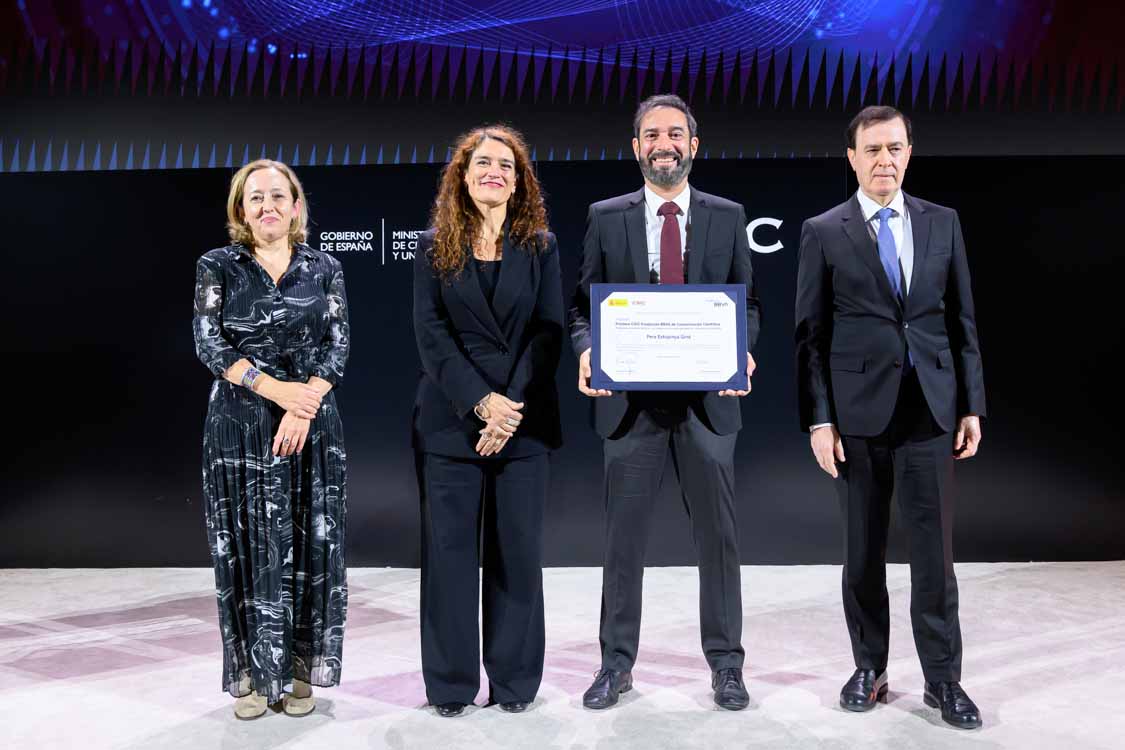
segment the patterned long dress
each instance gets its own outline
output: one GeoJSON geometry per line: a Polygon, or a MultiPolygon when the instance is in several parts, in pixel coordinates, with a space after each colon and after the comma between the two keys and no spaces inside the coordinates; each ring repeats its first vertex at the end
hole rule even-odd
{"type": "Polygon", "coordinates": [[[284,410],[250,390],[225,381],[221,375],[242,357],[278,380],[304,382],[315,375],[335,385],[341,381],[349,347],[349,328],[342,268],[338,260],[301,244],[295,247],[288,270],[276,285],[247,249],[237,245],[209,251],[198,260],[193,325],[197,355],[216,377],[211,389],[203,441],[203,485],[209,542],[214,566],[224,658],[222,687],[235,697],[241,694],[240,682],[248,677],[252,688],[272,703],[291,690],[294,678],[322,687],[339,684],[347,598],[344,552],[346,472],[342,426],[333,391],[324,396],[302,452],[289,457],[274,457],[270,448],[284,410]]]}

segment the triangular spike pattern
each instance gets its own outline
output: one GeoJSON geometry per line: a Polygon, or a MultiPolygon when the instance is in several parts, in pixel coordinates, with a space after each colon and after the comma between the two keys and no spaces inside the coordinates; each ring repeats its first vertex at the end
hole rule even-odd
{"type": "MultiPolygon", "coordinates": [[[[360,131],[353,117],[340,118],[339,131],[316,131],[316,139],[268,145],[247,140],[253,129],[209,133],[198,127],[230,104],[239,112],[307,111],[367,100],[385,121],[388,108],[434,107],[435,121],[444,122],[450,107],[499,112],[502,120],[524,111],[531,120],[569,109],[628,117],[641,97],[673,90],[689,100],[702,123],[751,121],[755,115],[790,111],[820,132],[866,104],[883,103],[936,118],[958,115],[1037,117],[1054,113],[1088,117],[1120,116],[1125,97],[1118,60],[962,55],[839,53],[796,48],[745,50],[651,46],[588,48],[474,48],[425,43],[320,48],[278,43],[113,43],[67,39],[14,46],[0,72],[0,103],[48,107],[52,100],[75,98],[98,103],[99,110],[132,114],[151,106],[185,124],[172,132],[198,133],[206,145],[174,136],[154,150],[145,129],[89,129],[79,119],[50,134],[15,130],[21,125],[0,122],[0,170],[5,172],[86,169],[231,168],[257,151],[291,155],[294,165],[367,163],[367,148],[378,151],[377,161],[434,162],[447,146],[448,134],[435,125],[392,153],[389,146],[400,133],[385,125],[360,131]]],[[[615,145],[592,142],[568,151],[577,158],[611,158],[615,145]]],[[[703,152],[734,158],[738,144],[709,142],[703,152]]],[[[551,156],[568,153],[567,134],[541,144],[551,156]]],[[[788,142],[778,145],[777,153],[816,154],[822,150],[788,142]]]]}

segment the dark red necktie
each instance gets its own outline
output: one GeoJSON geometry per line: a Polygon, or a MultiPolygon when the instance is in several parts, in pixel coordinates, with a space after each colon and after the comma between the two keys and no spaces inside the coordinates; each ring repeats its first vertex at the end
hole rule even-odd
{"type": "Polygon", "coordinates": [[[680,212],[680,207],[675,203],[670,201],[664,203],[658,210],[658,214],[664,217],[660,239],[660,268],[659,279],[661,284],[684,284],[683,257],[679,225],[676,217],[680,212]]]}

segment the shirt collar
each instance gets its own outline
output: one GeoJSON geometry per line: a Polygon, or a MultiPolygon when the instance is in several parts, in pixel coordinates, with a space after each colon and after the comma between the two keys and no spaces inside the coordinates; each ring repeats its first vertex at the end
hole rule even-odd
{"type": "MultiPolygon", "coordinates": [[[[668,200],[657,195],[646,183],[644,190],[644,195],[647,208],[652,215],[657,215],[659,208],[668,200]]],[[[672,200],[680,209],[684,216],[688,214],[690,203],[690,185],[685,185],[684,189],[676,196],[672,200]]]]}
{"type": "MultiPolygon", "coordinates": [[[[869,197],[861,190],[857,190],[857,196],[865,222],[870,222],[877,212],[883,207],[869,197]]],[[[903,193],[900,188],[891,201],[886,207],[891,208],[900,217],[905,217],[905,207],[903,193]]]]}

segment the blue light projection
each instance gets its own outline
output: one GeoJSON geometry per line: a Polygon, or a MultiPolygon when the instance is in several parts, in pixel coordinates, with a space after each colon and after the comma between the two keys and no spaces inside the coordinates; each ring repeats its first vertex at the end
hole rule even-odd
{"type": "MultiPolygon", "coordinates": [[[[968,55],[1008,52],[1025,55],[1033,54],[1052,18],[1057,0],[698,0],[388,0],[379,3],[332,0],[76,0],[86,27],[106,45],[122,40],[156,39],[167,47],[220,40],[234,44],[266,42],[265,52],[280,45],[318,48],[416,42],[509,51],[534,49],[558,55],[577,55],[584,49],[654,50],[658,56],[702,48],[731,57],[736,53],[798,45],[813,51],[879,53],[881,58],[957,50],[968,55]]],[[[53,3],[18,3],[17,7],[32,38],[46,39],[77,31],[66,28],[53,3]]]]}

